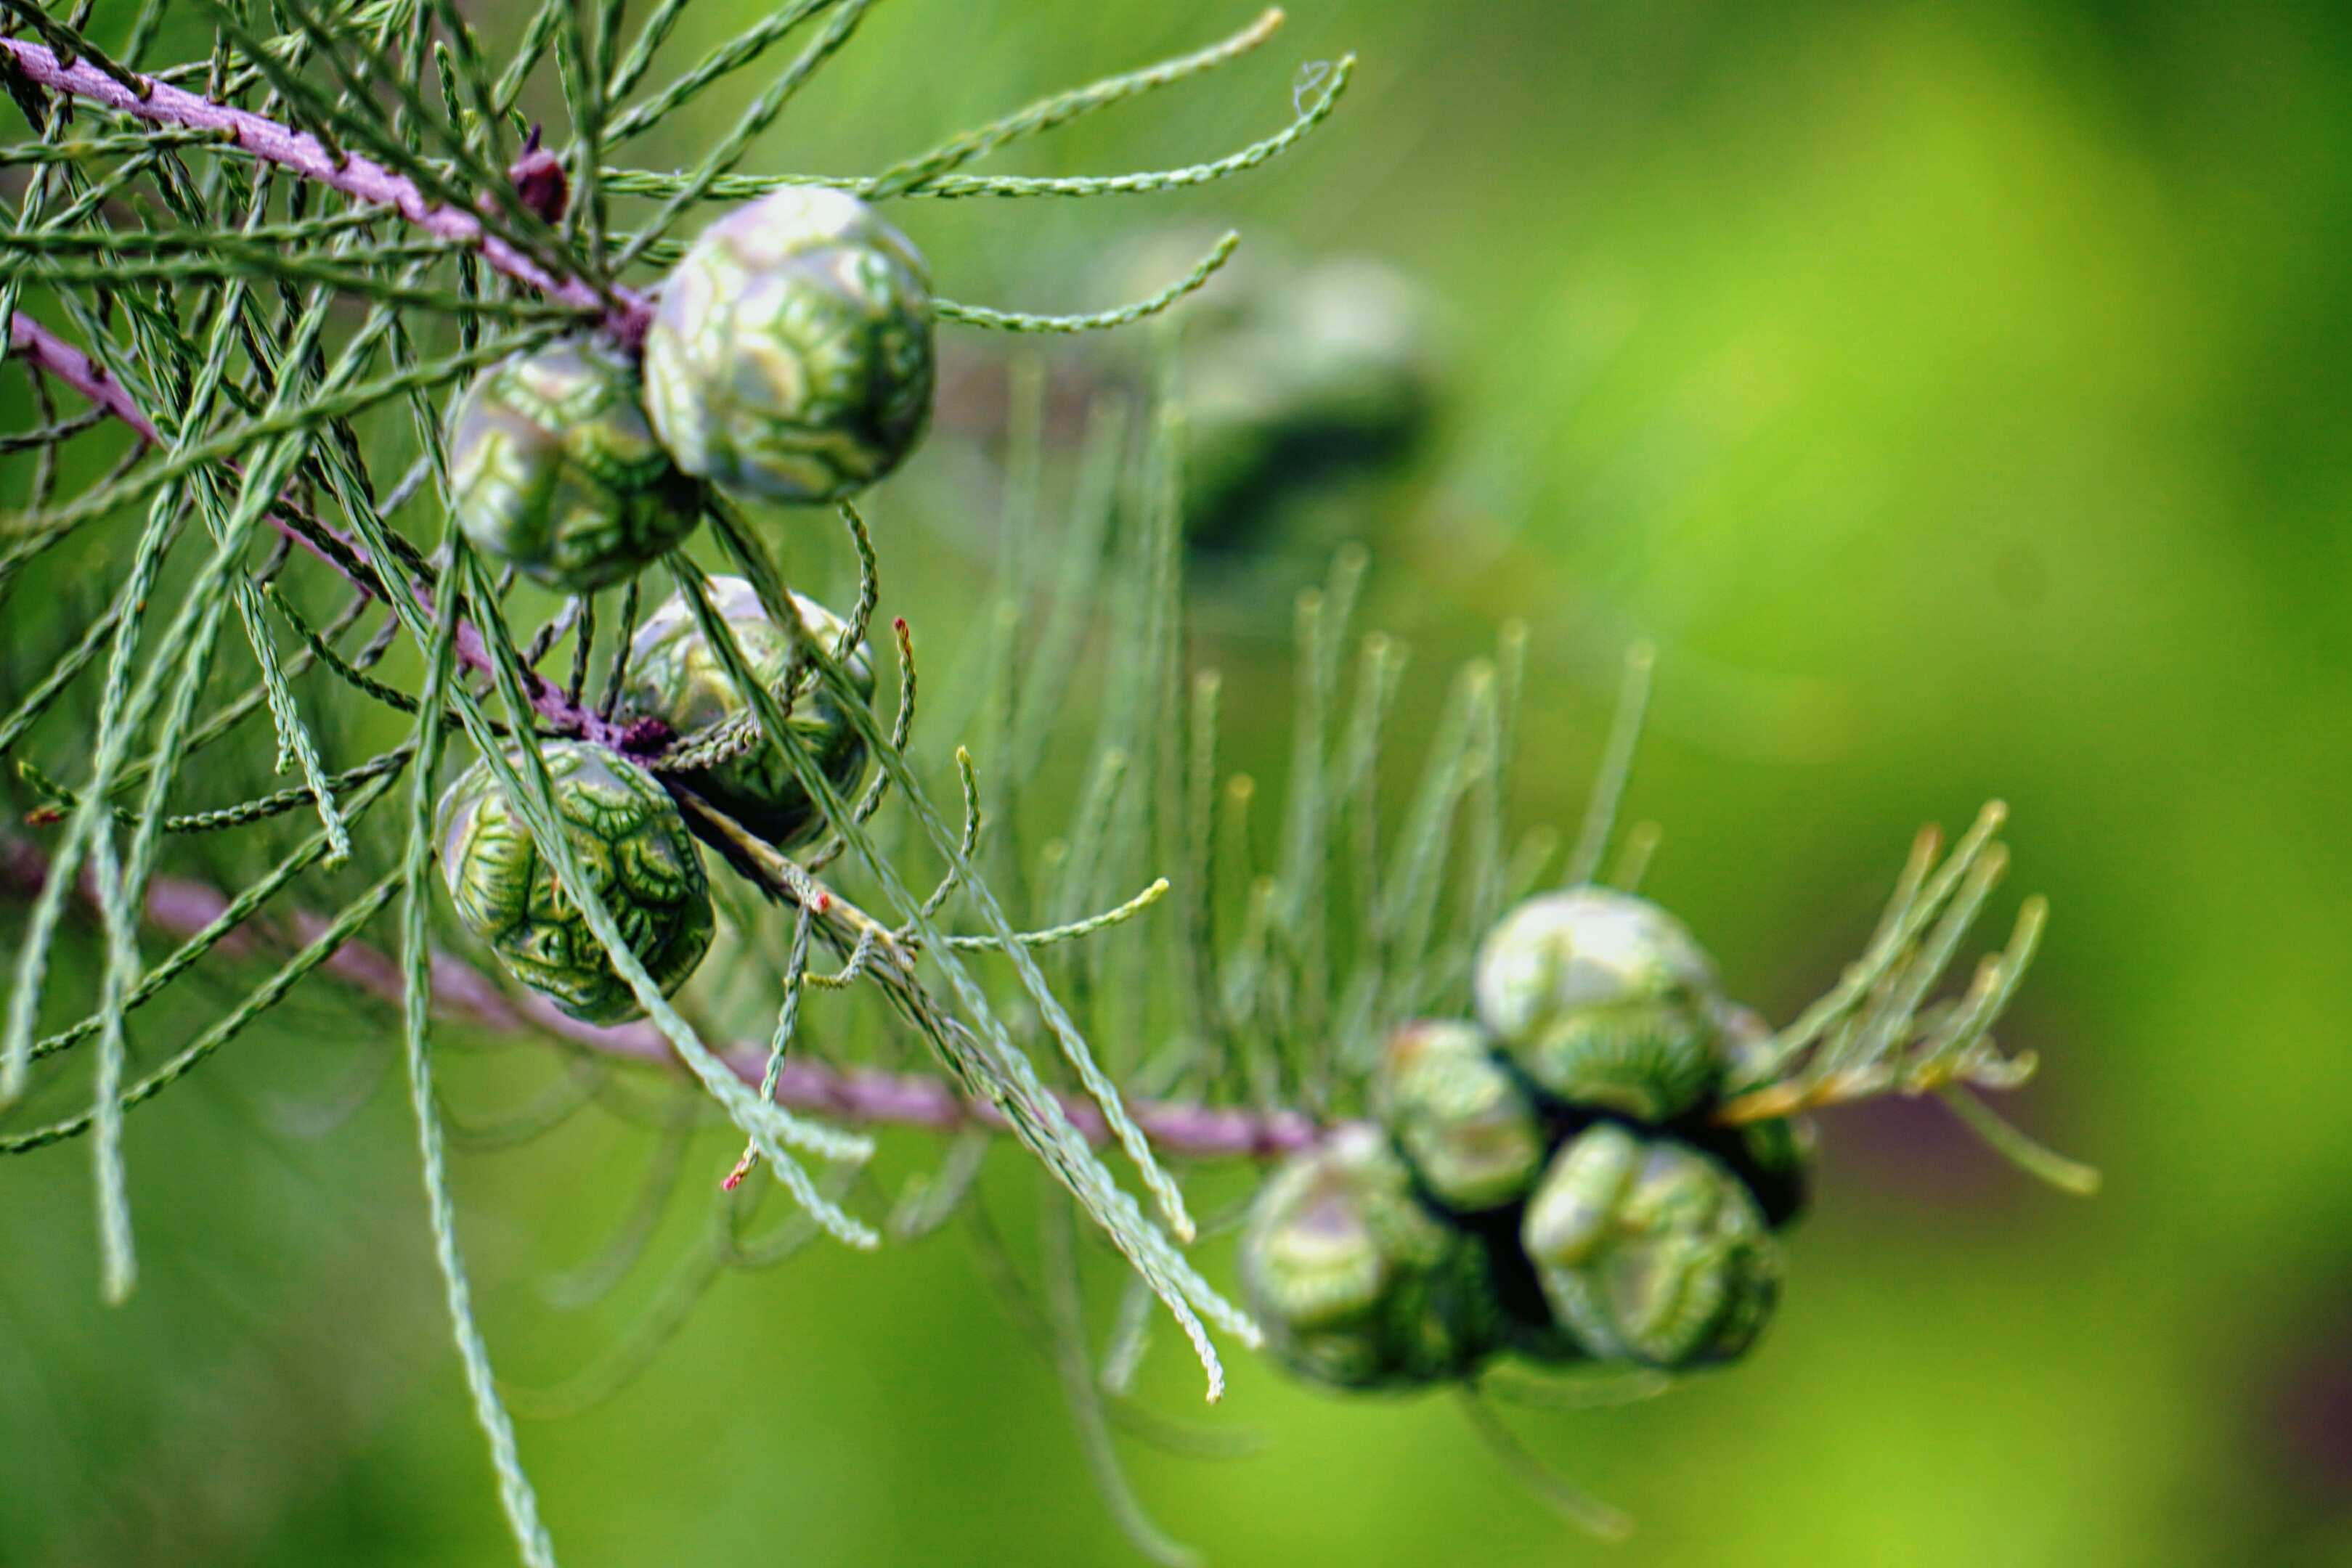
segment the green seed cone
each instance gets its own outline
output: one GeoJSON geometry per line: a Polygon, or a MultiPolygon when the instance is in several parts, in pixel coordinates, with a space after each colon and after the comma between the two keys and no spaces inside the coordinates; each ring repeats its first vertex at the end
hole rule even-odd
{"type": "MultiPolygon", "coordinates": [[[[634,712],[662,718],[682,737],[744,714],[747,706],[732,685],[682,596],[673,595],[642,625],[631,646],[629,700],[634,712]]],[[[680,774],[680,780],[768,843],[785,848],[803,841],[822,823],[818,808],[797,780],[780,746],[764,741],[745,753],[709,768],[680,774]]],[[[827,693],[820,689],[803,692],[793,704],[789,723],[794,737],[838,789],[845,793],[856,784],[867,762],[865,742],[827,693]]],[[[718,577],[709,581],[713,606],[730,626],[752,669],[772,688],[785,672],[793,646],[788,632],[770,622],[751,585],[741,578],[718,577]]],[[[796,593],[794,601],[807,632],[829,652],[836,646],[847,625],[824,606],[796,593]]],[[[846,668],[866,699],[874,690],[867,650],[862,643],[845,660],[846,668]]]]}
{"type": "Polygon", "coordinates": [[[705,230],[664,286],[646,346],[646,402],[655,426],[682,468],[719,485],[788,503],[820,503],[851,495],[893,470],[918,444],[929,424],[936,371],[928,270],[909,243],[854,196],[818,187],[789,187],[735,211],[705,230]]]}
{"type": "Polygon", "coordinates": [[[1478,1018],[1502,1040],[1505,1051],[1539,1088],[1569,1103],[1618,1112],[1643,1122],[1663,1123],[1690,1110],[1716,1088],[1723,1071],[1722,1002],[1713,965],[1683,926],[1658,906],[1628,894],[1587,886],[1533,897],[1508,912],[1480,945],[1474,983],[1478,1018]]]}
{"type": "Polygon", "coordinates": [[[1748,1188],[1717,1161],[1672,1139],[1644,1140],[1615,1124],[1599,1124],[1570,1141],[1555,1156],[1523,1218],[1521,1239],[1559,1324],[1592,1357],[1673,1369],[1727,1362],[1747,1352],[1770,1316],[1781,1275],[1781,1257],[1748,1188]]]}
{"type": "Polygon", "coordinates": [[[702,486],[678,468],[658,442],[642,407],[637,371],[618,349],[583,336],[501,361],[478,379],[452,409],[447,434],[455,515],[477,548],[550,586],[574,592],[602,588],[634,574],[691,533],[701,517],[702,486]]]}
{"type": "Polygon", "coordinates": [[[1295,1374],[1311,1382],[1352,1389],[1408,1388],[1465,1376],[1502,1343],[1505,1333],[1484,1248],[1418,1205],[1404,1165],[1378,1129],[1358,1124],[1339,1129],[1324,1145],[1292,1157],[1260,1188],[1237,1259],[1244,1301],[1265,1331],[1268,1353],[1295,1374]]]}
{"type": "Polygon", "coordinates": [[[1420,1020],[1399,1026],[1386,1043],[1370,1085],[1371,1108],[1390,1131],[1432,1198],[1450,1208],[1471,1213],[1515,1202],[1533,1188],[1548,1154],[1536,1108],[1517,1081],[1495,1060],[1493,1038],[1482,1028],[1467,1021],[1420,1020]]]}
{"type": "MultiPolygon", "coordinates": [[[[576,1019],[603,1025],[626,1021],[644,1011],[509,805],[487,763],[478,763],[448,789],[439,809],[442,867],[459,919],[514,976],[576,1019]]],[[[651,775],[608,750],[568,741],[542,742],[570,844],[634,953],[666,996],[690,976],[709,945],[714,925],[708,887],[696,847],[675,804],[651,775]]]]}

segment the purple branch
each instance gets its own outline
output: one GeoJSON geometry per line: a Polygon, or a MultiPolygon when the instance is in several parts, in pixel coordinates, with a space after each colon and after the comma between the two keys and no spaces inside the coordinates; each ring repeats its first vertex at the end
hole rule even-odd
{"type": "MultiPolygon", "coordinates": [[[[387,206],[431,234],[473,248],[495,269],[562,302],[605,311],[605,329],[632,345],[641,340],[651,311],[643,295],[614,285],[607,298],[576,277],[557,277],[493,234],[473,214],[426,200],[413,183],[355,153],[332,154],[317,138],[247,111],[218,104],[147,77],[121,82],[86,61],[65,66],[43,46],[0,37],[24,76],[37,84],[153,123],[214,131],[241,151],[338,191],[387,206]]],[[[801,1058],[784,1064],[776,1098],[789,1107],[852,1121],[949,1130],[975,1123],[1002,1127],[1005,1121],[995,1106],[966,1101],[939,1078],[825,1065],[801,1058]]],[[[436,995],[445,1013],[500,1032],[545,1031],[606,1056],[667,1066],[676,1061],[669,1041],[646,1022],[604,1029],[574,1020],[535,994],[513,999],[468,965],[437,951],[432,960],[436,995]]],[[[1192,1158],[1274,1157],[1315,1143],[1321,1131],[1310,1119],[1293,1112],[1254,1113],[1176,1103],[1135,1102],[1129,1113],[1161,1152],[1192,1158]]],[[[17,311],[10,323],[10,350],[122,420],[150,444],[161,444],[155,427],[122,386],[82,352],[17,311]]],[[[159,877],[147,890],[148,916],[161,928],[184,937],[205,926],[227,907],[227,898],[202,883],[159,877]]],[[[558,728],[619,749],[627,733],[526,670],[534,709],[558,728]]],[[[397,967],[383,951],[352,940],[323,966],[349,983],[397,1005],[404,993],[397,967]]],[[[37,889],[47,866],[37,848],[17,841],[0,848],[0,881],[37,889]]],[[[377,590],[287,518],[273,514],[272,524],[368,593],[377,590]]],[[[1097,1145],[1109,1140],[1100,1111],[1090,1100],[1063,1096],[1063,1107],[1074,1126],[1097,1145]]],[[[767,1049],[748,1042],[723,1052],[731,1071],[753,1086],[761,1082],[767,1049]]],[[[459,622],[455,652],[468,667],[488,674],[493,665],[478,628],[459,622]]],[[[319,522],[343,551],[372,571],[382,570],[358,541],[319,522]]],[[[326,923],[299,913],[292,924],[304,941],[315,938],[326,923]]]]}
{"type": "Polygon", "coordinates": [[[641,342],[651,311],[643,295],[614,284],[607,296],[577,277],[557,277],[509,243],[488,232],[477,214],[428,200],[411,181],[347,150],[339,157],[315,137],[252,112],[220,104],[149,77],[135,78],[143,92],[120,82],[84,59],[65,67],[46,46],[0,37],[26,78],[45,87],[152,123],[215,132],[240,151],[344,193],[393,208],[404,219],[435,235],[474,249],[492,268],[561,302],[604,313],[606,328],[628,344],[641,342]]]}
{"type": "MultiPolygon", "coordinates": [[[[390,207],[429,233],[474,248],[490,267],[562,302],[605,311],[605,328],[629,344],[641,342],[651,309],[642,295],[614,285],[608,298],[578,278],[554,277],[510,245],[488,232],[475,214],[426,200],[413,183],[355,153],[331,154],[317,138],[248,111],[221,105],[151,78],[135,77],[136,89],[86,61],[63,66],[51,50],[39,45],[0,37],[17,68],[30,81],[154,123],[215,131],[244,152],[333,189],[390,207]]],[[[151,444],[160,444],[155,427],[119,382],[83,353],[17,312],[10,322],[10,348],[129,423],[151,444]]],[[[527,669],[524,681],[534,710],[556,729],[608,747],[623,750],[627,727],[614,724],[527,669]]],[[[467,667],[488,674],[494,667],[478,628],[461,621],[456,632],[456,654],[467,667]]],[[[344,564],[283,517],[272,516],[273,525],[347,577],[344,564]]],[[[379,571],[357,540],[329,529],[351,557],[379,571]]],[[[375,591],[372,584],[352,579],[362,591],[375,591]]]]}
{"type": "Polygon", "coordinates": [[[161,444],[156,429],[125,388],[81,350],[51,334],[19,310],[13,313],[9,328],[10,351],[36,365],[128,424],[149,444],[161,444]]]}
{"type": "MultiPolygon", "coordinates": [[[[776,1099],[788,1108],[853,1122],[950,1131],[970,1124],[1005,1125],[995,1107],[965,1100],[939,1078],[794,1059],[784,1063],[776,1099]]],[[[441,1015],[499,1033],[545,1032],[611,1058],[667,1067],[677,1061],[671,1044],[648,1022],[602,1028],[574,1020],[535,994],[510,997],[471,966],[438,950],[432,957],[434,994],[441,1015]]],[[[1274,1158],[1314,1144],[1323,1130],[1305,1115],[1286,1110],[1262,1113],[1181,1103],[1129,1102],[1129,1112],[1160,1153],[1188,1158],[1274,1158]]],[[[207,926],[227,908],[229,900],[217,890],[199,883],[162,876],[150,883],[147,915],[161,929],[183,939],[207,926]]],[[[382,950],[356,940],[345,943],[322,967],[347,983],[397,1007],[405,994],[397,965],[382,950]]],[[[21,896],[38,891],[48,867],[40,849],[21,839],[0,841],[0,883],[21,896]]],[[[1099,1146],[1109,1140],[1098,1107],[1087,1100],[1062,1095],[1063,1108],[1079,1132],[1099,1146]]],[[[765,1044],[744,1042],[721,1052],[731,1070],[749,1085],[761,1083],[766,1055],[765,1044]]],[[[307,944],[325,930],[327,922],[304,911],[291,917],[294,936],[307,944]]],[[[242,933],[231,933],[223,945],[243,941],[242,933]]]]}
{"type": "MultiPolygon", "coordinates": [[[[11,352],[51,375],[126,423],[148,444],[161,445],[156,428],[123,386],[87,355],[34,321],[19,308],[12,317],[9,328],[11,352]]],[[[629,727],[605,719],[585,705],[573,703],[560,688],[527,669],[525,676],[534,710],[555,728],[607,747],[621,748],[629,727]]],[[[376,586],[365,578],[353,575],[340,558],[284,516],[274,511],[269,520],[279,532],[310,551],[364,593],[376,594],[376,586]]],[[[494,670],[491,656],[478,628],[462,620],[456,630],[456,656],[468,667],[487,674],[494,670]]],[[[360,541],[320,520],[311,524],[330,536],[347,555],[372,571],[381,570],[360,541]]],[[[432,608],[430,591],[420,587],[417,591],[428,614],[432,608]]],[[[22,47],[0,38],[0,45],[22,47]]]]}

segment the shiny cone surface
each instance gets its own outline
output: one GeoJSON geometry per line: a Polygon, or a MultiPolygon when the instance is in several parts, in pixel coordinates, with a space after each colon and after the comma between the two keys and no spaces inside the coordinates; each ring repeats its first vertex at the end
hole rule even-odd
{"type": "Polygon", "coordinates": [[[641,403],[636,369],[615,349],[594,339],[576,337],[503,361],[475,381],[453,409],[447,427],[453,511],[476,548],[553,588],[582,592],[624,580],[690,534],[700,518],[703,487],[678,468],[656,436],[641,403]]]}
{"type": "Polygon", "coordinates": [[[1532,897],[1510,910],[1480,944],[1473,984],[1478,1017],[1502,1040],[1507,1054],[1545,1092],[1573,1105],[1613,1111],[1648,1123],[1663,1123],[1694,1107],[1717,1085],[1725,1061],[1720,1019],[1724,1007],[1713,964],[1678,921],[1654,904],[1632,895],[1595,887],[1580,887],[1532,897]]]}
{"type": "Polygon", "coordinates": [[[1601,1123],[1559,1149],[1525,1214],[1521,1239],[1558,1322],[1591,1356],[1671,1369],[1729,1361],[1748,1349],[1770,1316],[1781,1273],[1781,1256],[1747,1188],[1715,1159],[1670,1139],[1645,1140],[1620,1125],[1601,1123]]]}
{"type": "Polygon", "coordinates": [[[1524,1197],[1541,1172],[1547,1153],[1542,1127],[1528,1094],[1494,1056],[1494,1038],[1475,1023],[1453,1020],[1417,1020],[1400,1026],[1387,1040],[1370,1090],[1374,1111],[1393,1136],[1432,1197],[1451,1209],[1474,1212],[1507,1204],[1524,1197]]]}
{"type": "Polygon", "coordinates": [[[1268,1351],[1284,1365],[1310,1381],[1348,1388],[1405,1388],[1466,1375],[1500,1343],[1503,1331],[1486,1254],[1476,1242],[1421,1207],[1410,1190],[1410,1173],[1378,1128],[1355,1124],[1337,1130],[1322,1145],[1292,1157],[1261,1187],[1241,1245],[1239,1265],[1245,1301],[1265,1332],[1268,1351]]]}
{"type": "MultiPolygon", "coordinates": [[[[643,1009],[556,878],[486,763],[478,763],[445,793],[438,816],[443,873],[459,918],[515,977],[576,1019],[603,1025],[640,1017],[643,1009]]],[[[551,740],[542,745],[571,846],[635,956],[665,995],[672,994],[694,970],[711,941],[714,917],[698,851],[675,804],[650,774],[603,748],[551,740]]]]}
{"type": "MultiPolygon", "coordinates": [[[[740,716],[748,710],[683,598],[674,594],[643,624],[631,645],[629,698],[632,712],[662,718],[686,743],[710,726],[740,716]]],[[[822,823],[817,805],[803,789],[779,745],[763,741],[724,762],[678,774],[679,780],[767,842],[785,848],[803,841],[822,823]]],[[[853,788],[866,768],[866,746],[826,690],[819,687],[797,694],[788,720],[794,738],[840,791],[853,788]]],[[[791,661],[793,642],[787,630],[771,622],[748,580],[720,576],[709,584],[713,606],[729,624],[755,674],[772,689],[791,661]]],[[[794,603],[808,633],[830,653],[848,629],[844,622],[814,600],[794,594],[794,603]]],[[[843,662],[864,697],[870,699],[873,687],[868,650],[861,643],[843,662]]]]}
{"type": "Polygon", "coordinates": [[[911,245],[855,196],[818,187],[790,187],[740,208],[707,228],[664,285],[645,349],[647,404],[654,424],[683,469],[724,486],[789,503],[820,503],[851,495],[893,470],[919,443],[929,421],[936,371],[928,273],[911,245]]]}

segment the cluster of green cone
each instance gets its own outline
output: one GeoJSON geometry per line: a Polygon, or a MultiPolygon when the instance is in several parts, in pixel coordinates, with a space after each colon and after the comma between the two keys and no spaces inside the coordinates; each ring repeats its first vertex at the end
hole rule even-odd
{"type": "Polygon", "coordinates": [[[1305,1379],[1339,1387],[1405,1389],[1470,1378],[1498,1354],[1554,1365],[1591,1362],[1672,1370],[1730,1362],[1752,1346],[1771,1314],[1783,1267],[1774,1233],[1803,1207],[1810,1163],[1809,1130],[1786,1119],[1727,1128],[1712,1120],[1723,1085],[1760,1031],[1723,997],[1712,963],[1679,923],[1654,904],[1588,885],[1531,898],[1507,914],[1481,943],[1473,980],[1476,1019],[1411,1021],[1385,1040],[1370,1090],[1375,1122],[1350,1124],[1286,1163],[1259,1191],[1240,1249],[1243,1288],[1277,1359],[1305,1379]]]}
{"type": "MultiPolygon", "coordinates": [[[[746,205],[708,227],[661,288],[640,355],[604,334],[581,334],[504,360],[471,384],[450,413],[447,439],[455,519],[476,549],[554,589],[584,595],[631,579],[692,534],[713,486],[785,504],[838,500],[891,472],[919,443],[929,423],[936,372],[928,273],[914,248],[859,200],[835,190],[793,187],[746,205]]],[[[622,1022],[642,1010],[482,762],[449,789],[439,813],[442,868],[460,919],[515,977],[577,1019],[622,1022]]],[[[708,948],[713,925],[709,890],[685,817],[660,780],[613,749],[562,739],[542,745],[572,845],[646,969],[667,995],[686,981],[708,948]]],[[[630,643],[625,714],[653,752],[717,737],[748,712],[683,595],[673,595],[644,622],[630,643]]],[[[814,836],[823,820],[774,740],[717,747],[707,764],[669,769],[676,781],[762,841],[788,849],[814,836]]],[[[710,598],[759,678],[774,690],[793,666],[794,633],[771,622],[748,581],[718,578],[710,598]]],[[[854,787],[867,762],[863,740],[822,692],[807,691],[791,702],[793,737],[839,789],[854,787]]],[[[804,634],[842,661],[863,696],[871,696],[870,654],[829,609],[795,596],[804,634]]]]}
{"type": "Polygon", "coordinates": [[[448,421],[449,462],[457,521],[478,549],[554,588],[582,593],[625,580],[684,539],[700,521],[706,484],[792,505],[839,500],[896,469],[925,434],[934,397],[935,348],[927,270],[910,244],[854,196],[821,187],[788,187],[736,210],[706,229],[662,286],[640,355],[606,337],[587,333],[507,359],[464,392],[448,421]]]}
{"type": "MultiPolygon", "coordinates": [[[[439,815],[440,862],[457,915],[511,974],[576,1019],[610,1025],[640,1016],[642,1009],[502,794],[487,762],[478,762],[444,794],[439,815]]],[[[667,996],[690,977],[710,942],[713,922],[709,894],[692,835],[675,799],[648,769],[609,747],[569,740],[542,740],[558,805],[575,854],[648,972],[667,996]]],[[[683,595],[672,595],[646,620],[630,643],[626,699],[630,712],[656,718],[688,742],[741,720],[747,710],[683,595]]],[[[741,748],[698,766],[666,769],[666,775],[754,835],[783,850],[805,843],[824,821],[776,741],[745,737],[741,748]]],[[[773,690],[793,668],[793,637],[769,619],[748,580],[722,576],[709,580],[709,595],[759,679],[773,690]]],[[[840,791],[854,789],[868,762],[864,740],[823,690],[798,693],[788,717],[794,739],[840,791]]],[[[834,648],[848,628],[821,604],[794,595],[805,634],[834,648]]],[[[861,643],[841,661],[863,697],[873,692],[868,652],[861,643]]]]}

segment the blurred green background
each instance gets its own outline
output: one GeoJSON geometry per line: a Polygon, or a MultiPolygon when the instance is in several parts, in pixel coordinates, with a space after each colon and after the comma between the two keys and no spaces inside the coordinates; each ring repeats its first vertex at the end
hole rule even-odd
{"type": "MultiPolygon", "coordinates": [[[[1736,993],[1784,1020],[1859,947],[1912,830],[2009,800],[2018,891],[2048,893],[2053,927],[2005,1040],[2045,1061],[2012,1113],[2109,1177],[2087,1203],[2032,1186],[1922,1109],[1874,1107],[1829,1116],[1819,1206],[1796,1233],[1780,1322],[1752,1362],[1637,1408],[1511,1417],[1547,1458],[1642,1521],[1622,1549],[1572,1535],[1481,1450],[1447,1402],[1320,1398],[1243,1357],[1219,1421],[1263,1428],[1266,1452],[1214,1465],[1129,1450],[1140,1493],[1166,1527],[1223,1565],[2352,1563],[2352,1073],[2345,1063],[2352,703],[2352,14],[2214,4],[1297,3],[1285,32],[1252,60],[1016,150],[1005,170],[1099,172],[1211,157],[1284,122],[1297,62],[1360,53],[1360,80],[1327,131],[1256,175],[1181,196],[1057,205],[921,203],[898,214],[953,298],[1036,310],[1115,303],[1095,258],[1139,226],[1224,220],[1304,254],[1369,251],[1416,274],[1444,304],[1449,394],[1412,469],[1355,498],[1345,528],[1375,548],[1366,617],[1414,644],[1404,731],[1424,734],[1448,669],[1514,615],[1533,626],[1518,819],[1574,821],[1626,640],[1659,643],[1654,723],[1628,807],[1665,828],[1648,885],[1716,950],[1736,993]]],[[[390,1088],[331,1137],[304,1137],[300,1106],[347,1092],[370,1018],[328,998],[307,1002],[132,1124],[145,1286],[125,1310],[98,1306],[85,1160],[70,1149],[9,1163],[0,1190],[0,1563],[495,1563],[512,1560],[437,1307],[402,1096],[390,1088]]],[[[870,1258],[819,1247],[779,1272],[723,1281],[652,1371],[602,1410],[521,1435],[565,1563],[579,1564],[1133,1563],[1090,1489],[1056,1391],[948,1239],[870,1258]]],[[[1242,6],[893,0],[761,146],[760,167],[868,171],[1036,93],[1207,41],[1248,19],[1242,6]]],[[[581,1323],[549,1312],[540,1285],[590,1253],[635,1187],[650,1134],[594,1116],[523,1151],[459,1160],[460,1194],[492,1347],[518,1382],[550,1382],[619,1330],[649,1281],[581,1323]]],[[[1204,572],[1202,653],[1227,671],[1241,762],[1278,779],[1289,668],[1276,602],[1320,562],[1268,539],[1255,572],[1204,572]]],[[[984,570],[984,549],[891,548],[892,591],[937,622],[984,570]]],[[[498,1057],[454,1069],[450,1097],[482,1117],[526,1094],[533,1064],[498,1057]]],[[[666,58],[683,63],[754,14],[741,0],[699,0],[666,58]]],[[[1200,1379],[1165,1334],[1144,1375],[1157,1404],[1191,1414],[1200,1379]]],[[[920,498],[967,472],[951,432],[899,484],[920,498]]],[[[681,161],[744,92],[640,156],[681,161]]]]}

